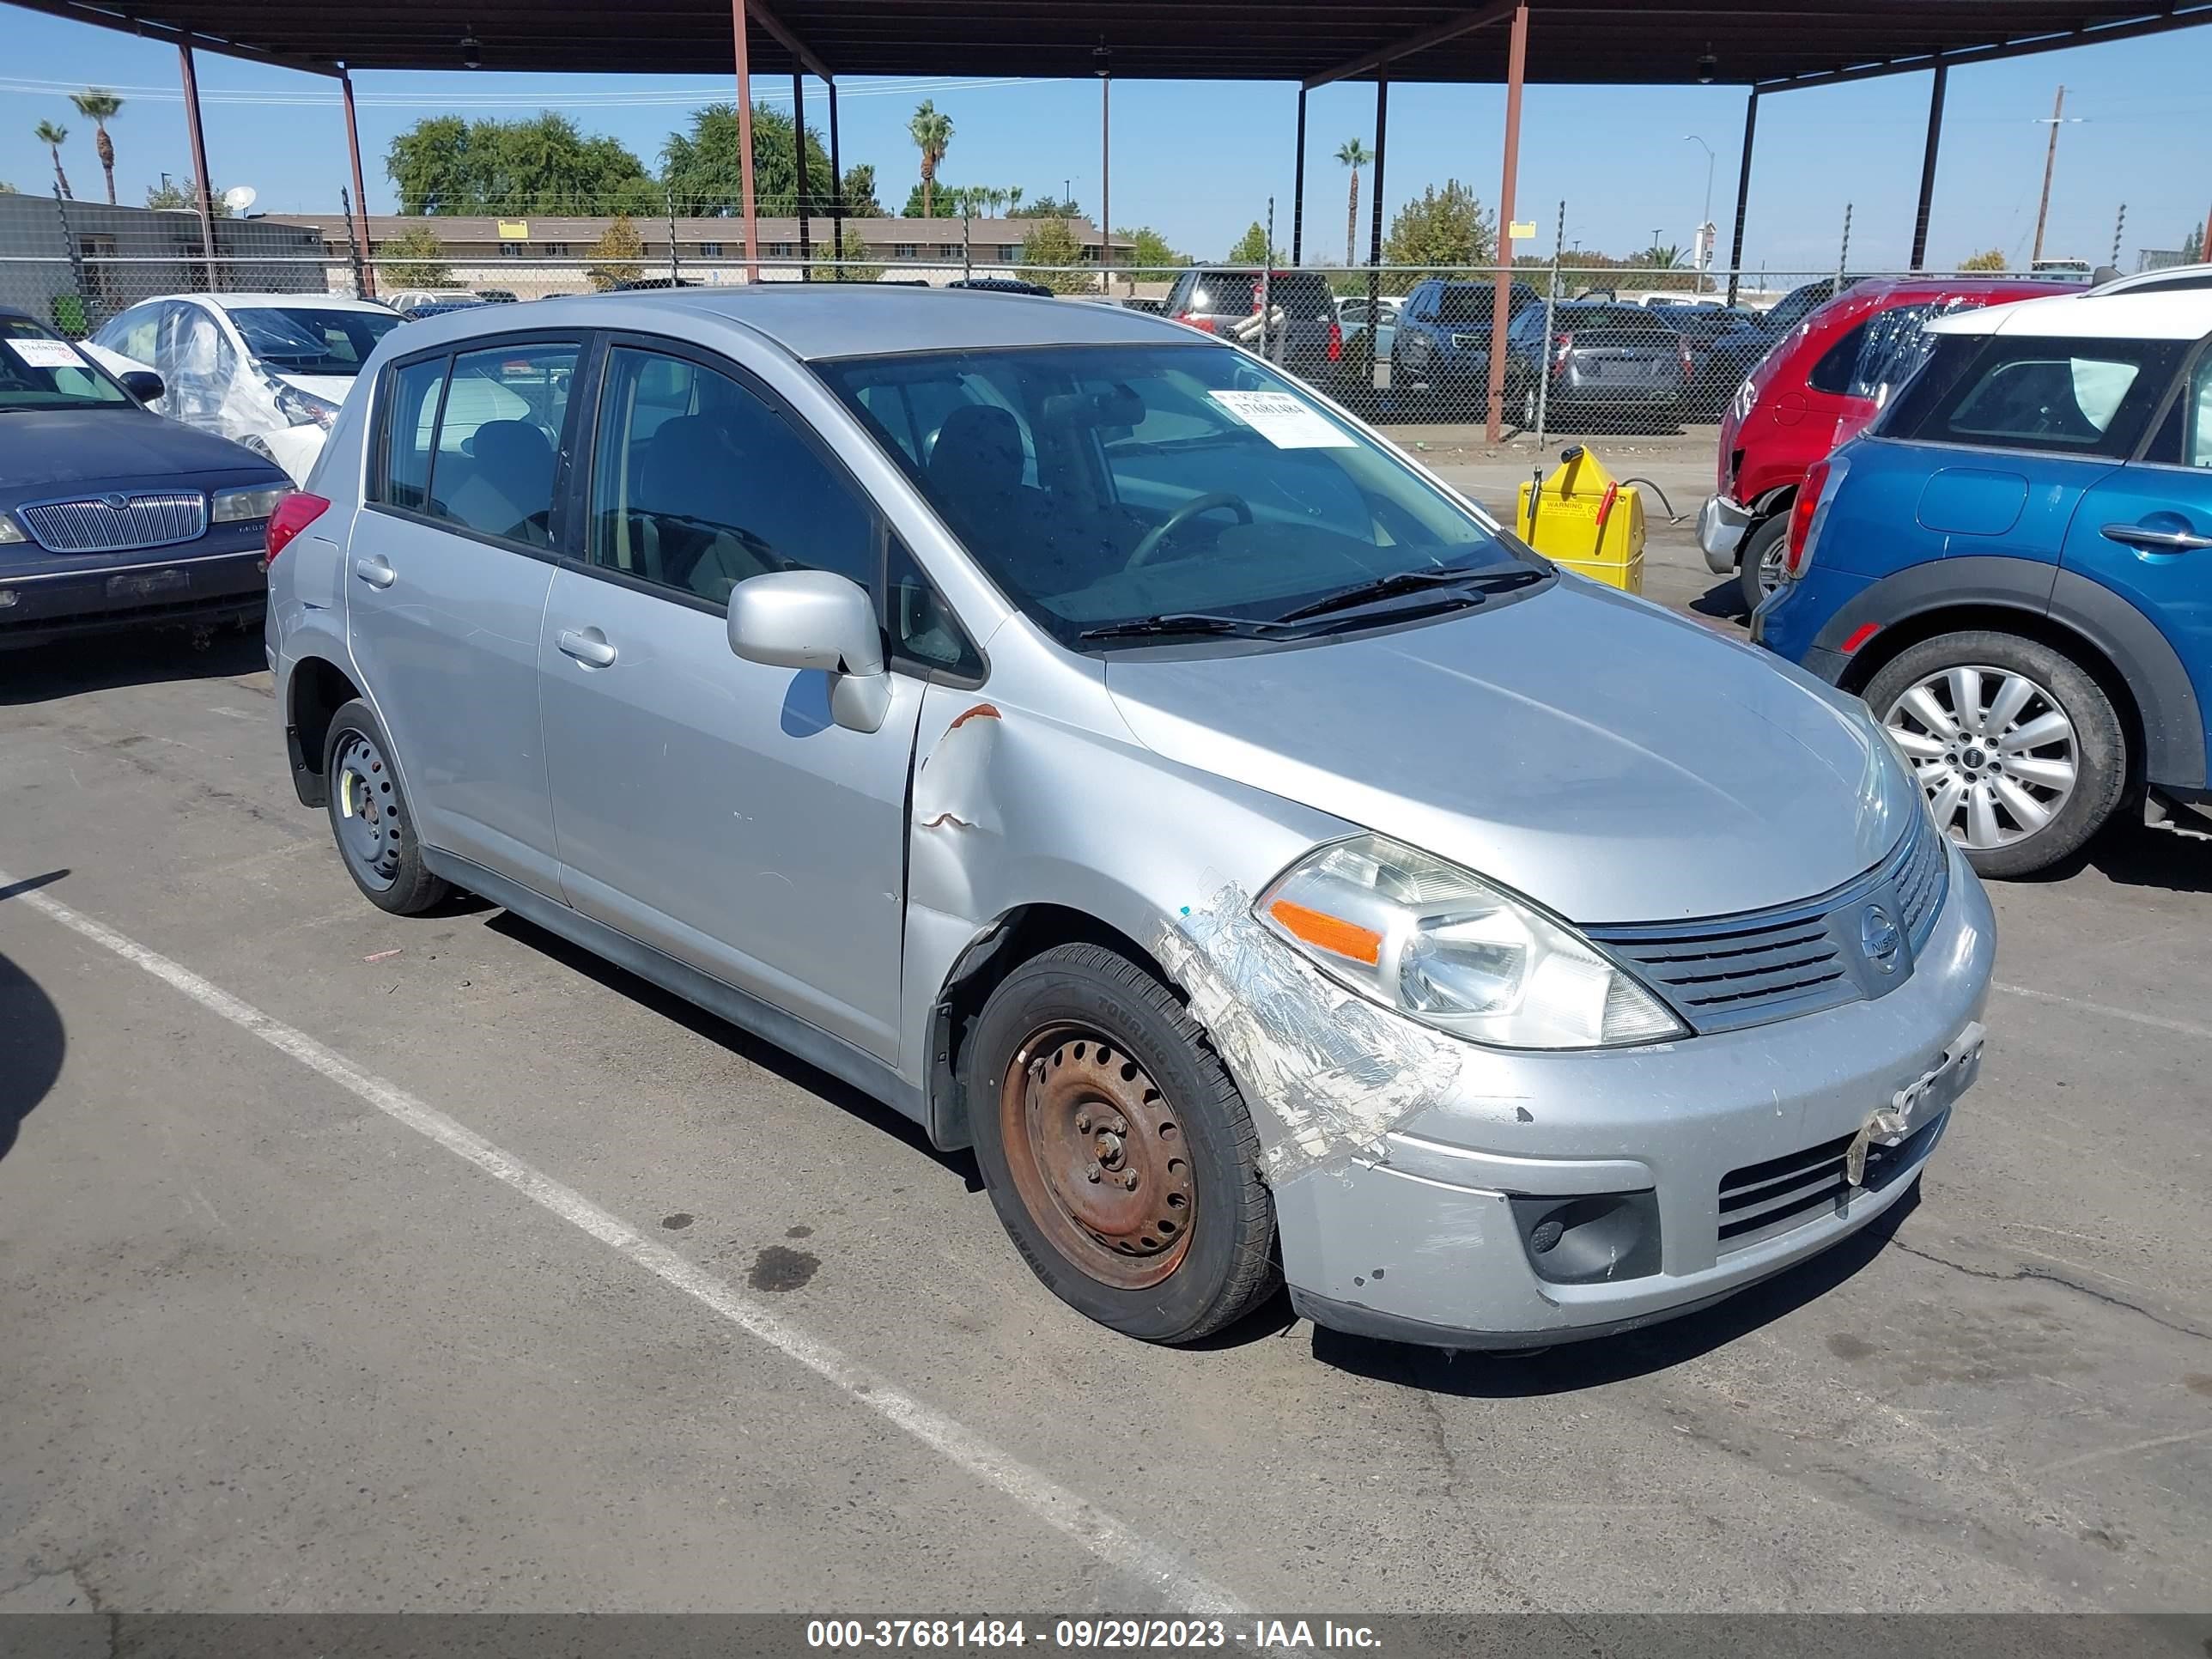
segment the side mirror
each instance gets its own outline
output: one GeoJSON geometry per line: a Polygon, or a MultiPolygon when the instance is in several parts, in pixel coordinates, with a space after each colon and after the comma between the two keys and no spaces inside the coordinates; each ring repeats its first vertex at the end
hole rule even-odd
{"type": "Polygon", "coordinates": [[[167,389],[161,374],[149,369],[125,371],[118,377],[118,382],[125,391],[141,404],[149,404],[161,398],[167,389]]]}
{"type": "Polygon", "coordinates": [[[890,703],[891,680],[883,660],[880,629],[869,595],[848,578],[823,571],[785,571],[753,577],[735,586],[728,602],[726,630],[731,650],[744,659],[773,666],[825,672],[831,676],[830,715],[838,726],[868,733],[880,729],[890,703]]]}

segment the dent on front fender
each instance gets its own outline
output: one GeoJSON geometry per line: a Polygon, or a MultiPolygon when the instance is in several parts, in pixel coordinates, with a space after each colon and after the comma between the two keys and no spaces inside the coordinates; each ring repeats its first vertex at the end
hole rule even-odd
{"type": "MultiPolygon", "coordinates": [[[[910,802],[900,1073],[920,1090],[942,1091],[935,1018],[948,986],[1018,911],[1046,904],[1079,913],[1122,934],[1159,962],[1207,1025],[1249,1101],[1271,1160],[1314,1115],[1298,1104],[1292,1082],[1310,1071],[1248,1039],[1262,1029],[1239,1021],[1247,975],[1267,953],[1224,951],[1218,916],[1283,868],[1316,843],[1347,833],[1351,825],[1311,808],[1164,760],[1123,732],[1103,695],[1079,723],[970,690],[932,685],[925,694],[910,802]]],[[[932,1098],[933,1130],[945,1139],[950,1102],[932,1098]]],[[[1267,951],[1294,961],[1270,936],[1267,951]]],[[[1290,988],[1277,987],[1275,1006],[1285,1006],[1290,988]]],[[[1327,1018],[1318,1002],[1306,1018],[1327,1018]]]]}

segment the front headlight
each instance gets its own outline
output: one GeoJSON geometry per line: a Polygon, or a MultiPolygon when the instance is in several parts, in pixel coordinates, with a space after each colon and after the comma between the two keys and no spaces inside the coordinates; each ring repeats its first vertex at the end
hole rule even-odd
{"type": "Polygon", "coordinates": [[[1282,875],[1255,903],[1256,917],[1327,975],[1367,997],[1445,1031],[1495,1046],[1533,1049],[1581,1048],[1650,1042],[1686,1035],[1686,1029],[1653,994],[1566,927],[1457,866],[1379,836],[1365,835],[1318,848],[1282,875]]]}
{"type": "Polygon", "coordinates": [[[276,404],[280,411],[292,425],[313,424],[326,430],[331,428],[339,410],[339,406],[321,397],[291,386],[277,383],[276,386],[276,404]]]}
{"type": "Polygon", "coordinates": [[[21,543],[27,539],[24,532],[8,513],[0,510],[0,544],[21,543]]]}
{"type": "Polygon", "coordinates": [[[293,488],[289,484],[283,484],[222,489],[210,493],[210,520],[216,524],[266,520],[293,488]]]}

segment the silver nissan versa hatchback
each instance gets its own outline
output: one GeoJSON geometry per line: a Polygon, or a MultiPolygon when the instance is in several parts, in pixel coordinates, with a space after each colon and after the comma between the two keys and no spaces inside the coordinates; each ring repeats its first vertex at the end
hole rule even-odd
{"type": "Polygon", "coordinates": [[[1630,1328],[1709,1303],[1837,1243],[1908,1193],[1978,1070],[1995,937],[1984,895],[1860,702],[1656,607],[1554,570],[1477,508],[1317,394],[1233,345],[1130,310],[995,295],[799,284],[545,301],[410,323],[377,349],[309,480],[271,521],[268,648],[299,798],[326,809],[344,866],[374,904],[410,915],[465,889],[766,1037],[920,1121],[940,1148],[973,1147],[1000,1218],[1038,1278],[1078,1310],[1133,1337],[1186,1342],[1226,1327],[1286,1281],[1296,1309],[1327,1327],[1447,1347],[1526,1347],[1630,1328]]]}

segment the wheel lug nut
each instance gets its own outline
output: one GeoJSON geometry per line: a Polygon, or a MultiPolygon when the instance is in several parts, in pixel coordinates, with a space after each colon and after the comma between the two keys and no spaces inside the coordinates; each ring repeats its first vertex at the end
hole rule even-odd
{"type": "Polygon", "coordinates": [[[1092,1126],[1090,1115],[1086,1113],[1079,1115],[1075,1122],[1076,1130],[1080,1133],[1089,1133],[1092,1126]]]}
{"type": "Polygon", "coordinates": [[[1133,1170],[1127,1174],[1122,1183],[1127,1190],[1134,1191],[1139,1183],[1137,1173],[1133,1170]]]}
{"type": "Polygon", "coordinates": [[[1095,1184],[1100,1182],[1103,1177],[1103,1170],[1097,1164],[1094,1163],[1088,1166],[1087,1177],[1089,1182],[1095,1184]]]}

